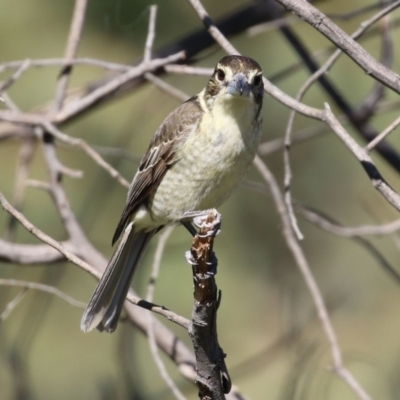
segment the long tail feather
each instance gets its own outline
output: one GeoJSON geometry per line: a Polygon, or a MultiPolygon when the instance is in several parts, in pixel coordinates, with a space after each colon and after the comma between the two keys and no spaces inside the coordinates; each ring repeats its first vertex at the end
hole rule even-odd
{"type": "Polygon", "coordinates": [[[96,327],[101,331],[113,332],[117,326],[119,317],[130,286],[131,281],[137,266],[150,240],[156,231],[144,232],[134,232],[132,222],[126,228],[108,265],[91,298],[81,320],[81,330],[87,332],[96,327]]]}

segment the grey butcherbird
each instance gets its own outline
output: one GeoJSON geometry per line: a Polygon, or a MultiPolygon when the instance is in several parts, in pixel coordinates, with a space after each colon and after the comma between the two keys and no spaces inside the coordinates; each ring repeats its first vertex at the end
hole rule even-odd
{"type": "Polygon", "coordinates": [[[185,217],[185,213],[218,207],[225,201],[242,180],[253,160],[260,140],[262,121],[263,83],[261,66],[251,58],[240,56],[226,56],[218,63],[206,87],[171,113],[160,126],[140,164],[128,192],[127,201],[112,241],[113,244],[119,240],[117,247],[82,317],[81,328],[85,333],[96,327],[101,331],[113,332],[116,328],[123,304],[130,286],[131,279],[143,253],[154,234],[168,224],[179,223],[185,217]]]}

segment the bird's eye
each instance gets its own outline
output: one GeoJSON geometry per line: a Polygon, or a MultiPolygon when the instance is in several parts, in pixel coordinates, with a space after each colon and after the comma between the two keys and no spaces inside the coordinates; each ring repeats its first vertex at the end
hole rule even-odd
{"type": "Polygon", "coordinates": [[[256,86],[260,85],[262,81],[262,76],[260,75],[258,75],[254,77],[253,84],[256,86]]]}
{"type": "Polygon", "coordinates": [[[216,76],[219,81],[223,81],[225,78],[225,73],[222,69],[218,69],[216,75],[216,76]]]}

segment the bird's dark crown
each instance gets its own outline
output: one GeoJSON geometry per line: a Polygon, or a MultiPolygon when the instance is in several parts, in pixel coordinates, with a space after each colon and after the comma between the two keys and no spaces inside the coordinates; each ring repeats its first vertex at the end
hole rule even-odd
{"type": "Polygon", "coordinates": [[[262,73],[262,69],[258,63],[254,60],[248,57],[235,55],[229,55],[231,56],[226,56],[222,58],[216,66],[216,71],[220,67],[225,66],[231,68],[234,74],[241,72],[245,73],[252,70],[257,70],[262,73]]]}
{"type": "Polygon", "coordinates": [[[219,62],[218,62],[212,75],[206,87],[204,94],[207,104],[210,106],[213,102],[215,98],[222,89],[228,85],[230,80],[236,75],[241,73],[247,77],[248,82],[251,86],[252,96],[255,102],[260,106],[262,105],[263,94],[262,69],[258,63],[252,59],[248,57],[236,55],[224,56],[219,62]]]}

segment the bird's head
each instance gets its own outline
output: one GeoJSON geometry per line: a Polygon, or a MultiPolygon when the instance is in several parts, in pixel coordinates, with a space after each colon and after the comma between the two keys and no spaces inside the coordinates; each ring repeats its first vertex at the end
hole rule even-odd
{"type": "Polygon", "coordinates": [[[222,58],[216,66],[214,72],[207,85],[205,92],[208,103],[212,103],[218,95],[226,99],[238,99],[249,100],[261,106],[263,98],[264,87],[262,77],[262,70],[259,64],[252,59],[244,56],[233,55],[222,58]]]}

